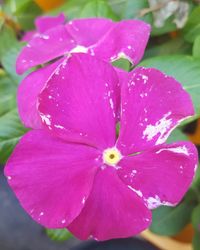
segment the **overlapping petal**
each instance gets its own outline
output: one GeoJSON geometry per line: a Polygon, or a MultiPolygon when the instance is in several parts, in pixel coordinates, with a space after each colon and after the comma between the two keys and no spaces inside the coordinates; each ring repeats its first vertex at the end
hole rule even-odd
{"type": "Polygon", "coordinates": [[[66,28],[67,30],[79,46],[89,47],[90,46],[97,43],[109,30],[115,26],[115,22],[109,19],[103,18],[85,18],[83,19],[76,19],[71,21],[66,24],[66,28]]]}
{"type": "Polygon", "coordinates": [[[73,39],[67,31],[64,25],[59,25],[54,28],[52,28],[48,30],[42,34],[38,34],[33,37],[30,41],[22,50],[17,59],[16,66],[17,73],[20,74],[24,72],[28,69],[37,65],[46,63],[47,62],[60,56],[62,56],[73,48],[74,48],[74,41],[73,39]]]}
{"type": "Polygon", "coordinates": [[[197,166],[198,158],[197,150],[193,144],[189,142],[179,142],[168,145],[157,146],[150,150],[137,155],[124,157],[119,164],[118,174],[125,184],[135,189],[147,202],[150,209],[155,208],[161,205],[176,205],[183,197],[183,196],[188,189],[192,181],[197,166]]]}
{"type": "Polygon", "coordinates": [[[64,61],[59,67],[49,80],[45,88],[41,93],[39,97],[39,104],[38,109],[43,120],[48,129],[59,136],[73,142],[86,143],[98,147],[99,149],[103,149],[114,146],[116,139],[115,129],[119,105],[119,81],[116,73],[112,66],[89,55],[77,53],[64,61]]]}
{"type": "Polygon", "coordinates": [[[124,155],[142,151],[155,145],[163,144],[172,130],[176,126],[185,118],[194,114],[194,110],[192,101],[189,95],[175,79],[164,74],[158,70],[149,68],[149,69],[140,67],[131,72],[128,80],[126,84],[123,84],[121,98],[121,121],[120,134],[118,139],[117,146],[124,155]]]}
{"type": "MultiPolygon", "coordinates": [[[[36,22],[42,32],[42,34],[35,35],[30,41],[27,46],[23,48],[17,60],[17,72],[20,74],[32,67],[49,61],[66,53],[81,52],[87,53],[98,56],[98,57],[107,61],[111,61],[121,57],[125,57],[135,64],[138,63],[142,56],[148,40],[150,31],[150,26],[142,21],[136,20],[126,20],[119,22],[114,22],[108,19],[102,18],[91,18],[74,20],[65,25],[56,25],[56,27],[48,29],[52,25],[49,25],[49,21],[47,18],[48,24],[44,24],[44,18],[36,22]]],[[[57,16],[58,21],[57,24],[63,20],[64,16],[57,16]]]]}
{"type": "Polygon", "coordinates": [[[134,64],[137,64],[141,59],[144,53],[144,51],[150,35],[150,29],[151,31],[150,25],[139,20],[123,20],[122,22],[116,23],[110,31],[106,33],[104,37],[96,44],[90,50],[97,56],[107,61],[111,60],[112,61],[121,58],[125,58],[134,64]]]}
{"type": "Polygon", "coordinates": [[[142,199],[133,191],[124,185],[118,177],[114,169],[112,168],[106,168],[106,169],[97,173],[91,193],[81,213],[72,223],[68,228],[75,236],[83,240],[87,240],[89,236],[91,236],[98,240],[107,240],[113,238],[123,238],[132,236],[147,228],[151,222],[151,213],[144,204],[142,199]]]}
{"type": "Polygon", "coordinates": [[[47,81],[50,77],[51,75],[57,67],[64,59],[61,59],[54,63],[50,64],[31,73],[27,76],[24,79],[21,83],[18,89],[17,99],[18,105],[18,109],[20,117],[25,126],[31,128],[37,129],[38,128],[42,128],[42,123],[37,108],[37,102],[38,96],[41,91],[44,87],[47,81]]]}
{"type": "Polygon", "coordinates": [[[37,29],[37,30],[39,33],[43,33],[50,29],[62,24],[64,24],[65,20],[65,15],[62,13],[61,13],[57,16],[45,16],[37,17],[35,20],[35,25],[37,29]]]}
{"type": "Polygon", "coordinates": [[[98,160],[99,152],[95,149],[84,145],[67,143],[52,137],[47,132],[40,130],[34,130],[26,134],[21,140],[15,149],[8,162],[5,168],[5,173],[11,186],[22,205],[32,218],[46,227],[53,228],[59,228],[66,227],[81,211],[91,191],[93,180],[99,164],[98,160]]]}

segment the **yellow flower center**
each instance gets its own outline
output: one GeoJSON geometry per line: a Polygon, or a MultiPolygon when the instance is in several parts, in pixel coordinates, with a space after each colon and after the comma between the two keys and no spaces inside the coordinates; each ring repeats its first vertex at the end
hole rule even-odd
{"type": "Polygon", "coordinates": [[[105,150],[104,149],[103,156],[103,160],[105,164],[112,166],[114,166],[121,160],[122,156],[120,152],[117,148],[109,148],[105,150]]]}

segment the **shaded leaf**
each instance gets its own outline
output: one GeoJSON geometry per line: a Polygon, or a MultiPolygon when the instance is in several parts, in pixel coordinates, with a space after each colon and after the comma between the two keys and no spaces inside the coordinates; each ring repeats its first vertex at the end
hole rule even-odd
{"type": "Polygon", "coordinates": [[[200,35],[200,6],[196,8],[195,7],[189,18],[183,30],[184,36],[185,39],[189,42],[194,42],[195,38],[200,35]]]}
{"type": "Polygon", "coordinates": [[[190,221],[192,210],[193,212],[194,204],[186,201],[182,201],[178,206],[174,207],[169,207],[163,206],[153,210],[153,221],[150,230],[155,233],[160,235],[164,235],[171,236],[176,234],[182,230],[190,221]]]}
{"type": "Polygon", "coordinates": [[[115,14],[110,6],[107,1],[101,0],[89,0],[84,6],[79,16],[82,18],[91,17],[104,17],[109,18],[115,20],[119,20],[119,19],[116,14],[115,14]]]}
{"type": "Polygon", "coordinates": [[[192,213],[192,224],[193,226],[196,230],[197,231],[200,233],[200,204],[197,206],[196,206],[192,213]]]}
{"type": "Polygon", "coordinates": [[[3,164],[4,164],[13,150],[13,149],[21,137],[27,130],[21,123],[19,119],[18,114],[16,109],[14,109],[12,110],[0,117],[0,163],[3,164]]]}
{"type": "Polygon", "coordinates": [[[200,60],[200,35],[196,37],[193,45],[193,51],[192,51],[194,59],[195,58],[199,58],[200,60]]]}
{"type": "Polygon", "coordinates": [[[193,249],[194,250],[199,250],[200,246],[200,232],[199,231],[195,231],[195,232],[192,243],[193,249]]]}
{"type": "Polygon", "coordinates": [[[1,75],[0,73],[0,116],[1,116],[16,106],[16,86],[10,78],[6,75],[1,75]]]}
{"type": "Polygon", "coordinates": [[[46,232],[49,238],[56,241],[63,241],[67,240],[72,237],[72,234],[70,232],[65,229],[46,229],[46,232]]]}
{"type": "Polygon", "coordinates": [[[14,81],[17,85],[24,76],[19,76],[16,72],[15,68],[16,60],[17,56],[23,45],[23,43],[19,43],[16,38],[16,36],[14,32],[11,28],[6,25],[5,24],[0,32],[1,37],[0,42],[0,61],[2,65],[5,70],[11,77],[13,81],[14,81]]]}
{"type": "Polygon", "coordinates": [[[177,129],[173,130],[169,137],[168,136],[167,143],[169,143],[181,141],[187,141],[188,139],[188,137],[180,130],[182,129],[176,128],[177,129]]]}

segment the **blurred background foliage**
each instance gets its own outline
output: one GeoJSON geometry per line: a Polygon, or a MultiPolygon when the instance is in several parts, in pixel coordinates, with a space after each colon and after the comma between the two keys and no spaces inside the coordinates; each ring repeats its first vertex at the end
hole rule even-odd
{"type": "MultiPolygon", "coordinates": [[[[0,163],[4,164],[20,138],[27,130],[21,123],[18,116],[16,105],[16,95],[17,87],[24,75],[20,76],[15,73],[15,63],[17,55],[24,44],[20,39],[25,32],[34,29],[34,20],[37,16],[44,15],[56,15],[61,12],[65,14],[68,20],[76,18],[95,17],[105,17],[118,21],[122,19],[141,19],[151,24],[152,28],[151,37],[145,53],[144,57],[139,66],[154,67],[159,69],[176,78],[190,94],[193,100],[196,112],[196,116],[186,121],[177,128],[169,137],[168,142],[190,139],[198,145],[200,145],[200,123],[198,119],[200,116],[200,0],[65,0],[37,0],[33,1],[29,0],[1,0],[0,3],[0,163]]],[[[197,171],[197,175],[190,189],[180,204],[176,208],[168,207],[161,207],[153,211],[153,222],[151,228],[152,231],[158,234],[172,236],[177,234],[188,224],[192,223],[194,231],[193,236],[193,244],[194,248],[199,250],[200,240],[200,171],[197,171]]],[[[48,236],[54,240],[65,240],[71,237],[70,233],[66,230],[46,230],[48,236]]],[[[130,69],[130,64],[125,59],[114,63],[119,67],[123,68],[126,70],[130,69]]]]}

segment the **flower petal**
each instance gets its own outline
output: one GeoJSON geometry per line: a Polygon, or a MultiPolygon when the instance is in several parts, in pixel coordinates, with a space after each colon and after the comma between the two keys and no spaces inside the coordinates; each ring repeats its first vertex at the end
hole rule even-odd
{"type": "Polygon", "coordinates": [[[116,23],[114,27],[108,32],[104,35],[101,40],[91,48],[91,52],[102,59],[109,61],[109,60],[113,61],[120,58],[125,58],[134,64],[137,64],[141,59],[144,53],[145,48],[149,38],[150,32],[150,25],[142,21],[138,20],[123,20],[123,21],[116,23]]]}
{"type": "Polygon", "coordinates": [[[89,144],[103,149],[114,146],[116,138],[115,128],[117,119],[117,114],[119,103],[119,81],[116,73],[111,65],[105,62],[98,60],[94,57],[86,54],[77,54],[72,55],[69,59],[63,62],[55,73],[48,82],[45,88],[40,95],[38,108],[44,123],[51,132],[55,133],[62,138],[71,141],[89,144]]]}
{"type": "Polygon", "coordinates": [[[36,31],[34,30],[26,32],[24,32],[26,33],[22,36],[21,41],[25,42],[29,42],[34,36],[36,33],[36,31]]]}
{"type": "Polygon", "coordinates": [[[181,142],[168,145],[157,146],[155,148],[137,155],[124,157],[119,164],[118,174],[125,184],[130,186],[142,194],[144,199],[147,201],[149,208],[155,208],[161,205],[175,205],[181,200],[188,189],[193,179],[196,170],[198,159],[197,151],[194,145],[189,142],[181,142]]]}
{"type": "Polygon", "coordinates": [[[49,29],[53,28],[59,25],[64,24],[65,20],[65,15],[62,13],[61,13],[57,16],[43,16],[37,17],[35,21],[35,25],[37,29],[37,30],[39,33],[43,33],[49,29]]]}
{"type": "Polygon", "coordinates": [[[194,114],[194,109],[190,96],[174,78],[167,76],[158,70],[149,68],[149,69],[139,67],[132,72],[131,71],[128,83],[123,85],[122,89],[121,125],[120,133],[117,146],[124,155],[140,152],[155,145],[164,143],[172,130],[184,119],[194,114]]]}
{"type": "Polygon", "coordinates": [[[31,73],[27,76],[25,78],[21,83],[18,89],[17,102],[18,100],[18,109],[20,117],[22,121],[26,127],[33,128],[37,129],[42,127],[42,123],[37,108],[37,99],[39,94],[44,87],[47,81],[56,68],[61,62],[64,59],[61,59],[56,62],[46,66],[31,73]]]}
{"type": "Polygon", "coordinates": [[[98,172],[95,178],[92,191],[81,213],[72,223],[68,228],[75,236],[82,240],[86,240],[91,236],[98,240],[106,240],[114,238],[123,238],[132,236],[139,233],[148,227],[151,222],[151,212],[147,209],[142,200],[137,194],[122,183],[116,174],[115,170],[109,167],[104,170],[98,172]]]}
{"type": "Polygon", "coordinates": [[[98,42],[111,28],[115,26],[115,24],[112,20],[104,18],[87,18],[83,19],[76,19],[71,21],[66,24],[66,27],[68,31],[77,43],[79,45],[83,46],[88,47],[98,42]]]}
{"type": "Polygon", "coordinates": [[[84,145],[67,143],[55,138],[51,137],[48,133],[41,130],[36,130],[27,133],[16,147],[5,168],[5,175],[7,176],[9,184],[15,193],[23,207],[32,218],[44,226],[50,228],[61,228],[65,227],[80,213],[89,194],[93,183],[94,176],[98,167],[98,160],[94,160],[98,157],[99,152],[93,148],[84,145]]]}
{"type": "Polygon", "coordinates": [[[17,59],[16,68],[18,74],[20,74],[24,72],[28,69],[37,65],[42,64],[63,55],[74,47],[74,41],[73,39],[67,31],[64,25],[57,25],[57,26],[48,30],[42,34],[38,34],[33,37],[30,41],[22,50],[17,59]]]}

